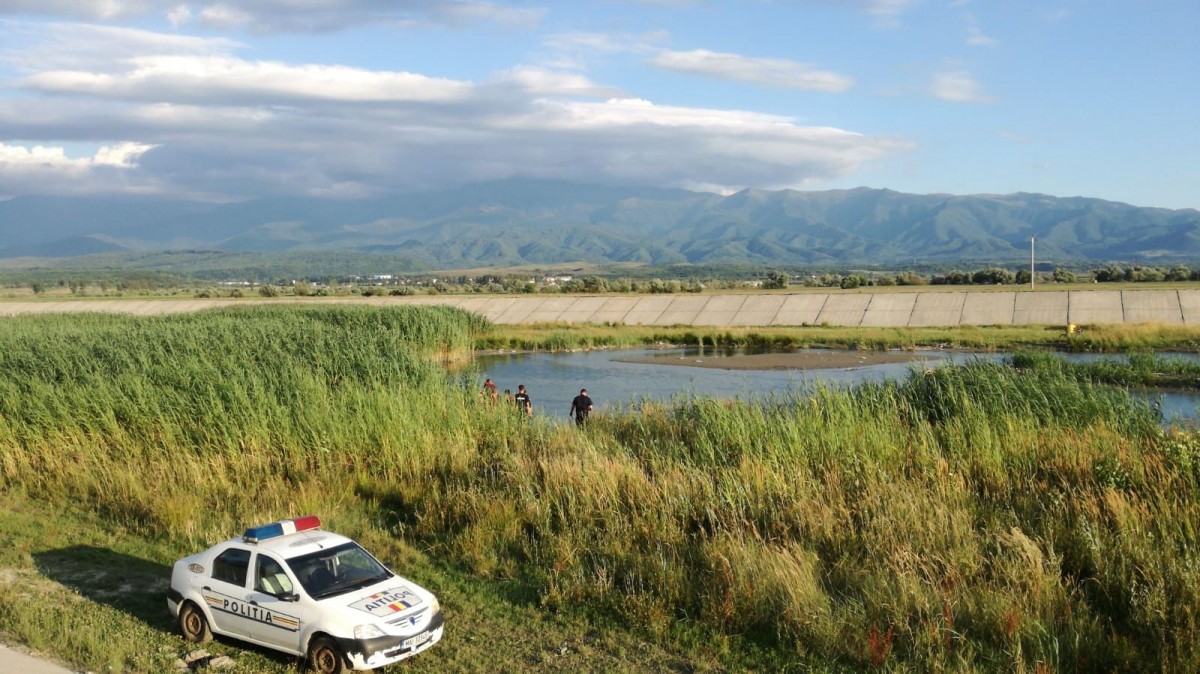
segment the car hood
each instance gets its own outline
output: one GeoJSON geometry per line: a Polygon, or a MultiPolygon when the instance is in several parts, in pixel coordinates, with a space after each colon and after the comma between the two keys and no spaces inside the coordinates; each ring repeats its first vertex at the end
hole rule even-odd
{"type": "Polygon", "coordinates": [[[423,588],[399,576],[394,576],[379,583],[348,593],[320,600],[322,604],[328,607],[341,606],[340,612],[352,621],[367,622],[373,619],[395,625],[405,622],[403,619],[425,613],[434,602],[432,594],[423,588]]]}

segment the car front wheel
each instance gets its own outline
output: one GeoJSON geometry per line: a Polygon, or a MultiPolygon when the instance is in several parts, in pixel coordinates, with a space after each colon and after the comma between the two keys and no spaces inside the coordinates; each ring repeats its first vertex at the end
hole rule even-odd
{"type": "Polygon", "coordinates": [[[343,654],[333,641],[324,637],[313,640],[308,653],[308,662],[311,670],[319,674],[343,674],[345,661],[343,654]]]}
{"type": "Polygon", "coordinates": [[[212,638],[212,633],[204,614],[196,605],[186,601],[179,611],[179,626],[184,638],[191,642],[198,643],[209,642],[212,638]]]}

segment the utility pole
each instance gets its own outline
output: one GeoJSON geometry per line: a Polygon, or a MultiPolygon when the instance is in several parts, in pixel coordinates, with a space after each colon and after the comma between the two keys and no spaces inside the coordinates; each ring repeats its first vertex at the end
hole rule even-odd
{"type": "Polygon", "coordinates": [[[1034,289],[1035,283],[1035,258],[1034,256],[1035,236],[1031,236],[1030,250],[1031,254],[1030,275],[1030,282],[1031,290],[1034,289]]]}

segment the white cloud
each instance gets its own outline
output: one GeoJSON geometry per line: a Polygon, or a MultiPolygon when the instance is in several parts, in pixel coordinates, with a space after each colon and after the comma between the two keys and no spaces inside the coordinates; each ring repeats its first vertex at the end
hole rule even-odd
{"type": "Polygon", "coordinates": [[[10,145],[0,142],[0,164],[10,167],[31,166],[58,170],[81,171],[100,166],[120,168],[132,168],[137,166],[137,160],[144,154],[157,146],[136,142],[123,142],[98,148],[93,156],[70,158],[63,147],[51,147],[39,145],[28,147],[17,145],[10,145]]]}
{"type": "Polygon", "coordinates": [[[42,72],[27,77],[22,84],[30,89],[63,94],[81,94],[130,100],[216,101],[235,97],[246,102],[280,102],[306,99],[351,102],[389,101],[443,101],[462,96],[470,87],[465,83],[402,72],[371,71],[343,66],[308,65],[297,66],[278,62],[252,62],[228,56],[163,55],[137,57],[127,61],[131,68],[122,73],[100,73],[83,70],[66,70],[42,72]]]}
{"type": "Polygon", "coordinates": [[[202,7],[199,13],[199,21],[208,26],[223,29],[228,29],[254,23],[256,19],[253,15],[234,6],[223,4],[215,4],[202,7]]]}
{"type": "Polygon", "coordinates": [[[991,98],[982,92],[982,87],[966,71],[957,70],[939,73],[935,75],[930,90],[932,95],[936,98],[950,102],[975,104],[991,102],[991,98]]]}
{"type": "Polygon", "coordinates": [[[667,33],[660,31],[652,31],[638,34],[623,33],[575,32],[559,33],[548,36],[543,42],[547,47],[565,52],[584,51],[602,53],[645,52],[654,51],[656,45],[666,42],[670,37],[667,33]]]}
{"type": "Polygon", "coordinates": [[[143,155],[157,146],[133,142],[124,142],[111,146],[102,146],[91,159],[92,164],[98,166],[109,166],[123,168],[134,168],[137,164],[137,160],[143,155]]]}
{"type": "Polygon", "coordinates": [[[71,23],[59,23],[33,28],[19,24],[9,24],[7,34],[13,38],[10,48],[0,51],[0,61],[21,71],[34,73],[60,69],[87,69],[93,72],[117,72],[128,69],[128,61],[151,54],[196,55],[217,55],[230,53],[242,46],[239,42],[223,38],[207,38],[167,34],[129,28],[71,23]]]}
{"type": "Polygon", "coordinates": [[[390,22],[394,25],[433,24],[449,26],[489,24],[522,27],[538,25],[544,10],[471,0],[194,0],[183,5],[177,0],[0,0],[0,14],[56,16],[76,19],[110,21],[152,15],[166,16],[176,27],[192,19],[214,28],[246,28],[260,32],[323,32],[372,23],[390,22]]]}
{"type": "MultiPolygon", "coordinates": [[[[599,180],[693,188],[700,185],[726,192],[752,185],[767,188],[800,187],[847,175],[862,163],[910,147],[906,142],[896,139],[868,137],[838,129],[798,126],[792,118],[744,111],[661,106],[640,99],[615,99],[602,102],[540,101],[527,117],[510,120],[513,137],[530,140],[512,147],[520,158],[538,159],[529,163],[535,177],[563,177],[582,181],[599,180]]],[[[490,177],[531,174],[518,170],[523,160],[490,177]]]]}
{"type": "Polygon", "coordinates": [[[689,51],[661,51],[646,61],[651,65],[668,70],[717,79],[746,82],[763,86],[836,92],[843,92],[852,85],[853,79],[831,71],[821,70],[810,65],[780,58],[749,57],[735,54],[698,49],[689,51]]]}
{"type": "Polygon", "coordinates": [[[519,66],[498,74],[494,79],[495,83],[515,85],[527,92],[542,96],[550,95],[604,97],[620,96],[624,93],[612,87],[600,85],[577,73],[554,69],[528,66],[519,66]]]}
{"type": "Polygon", "coordinates": [[[910,148],[905,140],[802,125],[794,118],[740,110],[654,105],[572,71],[526,66],[506,69],[479,83],[410,73],[321,64],[247,60],[235,56],[236,44],[130,31],[105,49],[96,31],[119,30],[74,27],[49,30],[40,49],[59,52],[42,67],[33,57],[22,62],[25,92],[12,88],[0,97],[0,124],[7,136],[47,147],[103,143],[106,139],[137,138],[138,144],[107,144],[110,150],[78,158],[41,151],[42,161],[28,162],[32,149],[13,150],[0,179],[0,194],[131,191],[230,199],[272,194],[363,195],[517,176],[719,189],[802,187],[844,177],[865,162],[910,148]],[[81,36],[82,52],[72,52],[68,35],[81,36]]]}
{"type": "Polygon", "coordinates": [[[155,186],[126,181],[124,176],[136,169],[140,158],[157,146],[138,142],[123,142],[99,147],[92,156],[70,157],[63,147],[38,145],[29,146],[11,145],[0,142],[0,192],[11,195],[45,192],[73,194],[102,193],[117,191],[132,192],[156,192],[155,186]]]}

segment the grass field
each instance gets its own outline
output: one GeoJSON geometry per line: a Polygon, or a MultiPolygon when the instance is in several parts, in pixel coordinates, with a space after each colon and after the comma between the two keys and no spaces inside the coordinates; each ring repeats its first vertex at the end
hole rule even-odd
{"type": "MultiPolygon", "coordinates": [[[[254,308],[151,318],[98,315],[23,317],[0,324],[0,538],[0,635],[96,671],[159,672],[188,648],[170,626],[162,595],[170,562],[257,523],[314,512],[444,599],[448,633],[444,642],[404,667],[413,671],[1171,671],[1200,670],[1200,437],[1186,430],[1164,431],[1150,405],[1052,361],[1027,362],[1021,369],[988,363],[912,374],[908,380],[775,398],[759,405],[697,398],[595,417],[587,429],[541,423],[477,403],[475,388],[445,375],[438,362],[496,337],[480,320],[450,309],[254,308]]],[[[238,671],[290,671],[293,662],[229,642],[213,648],[236,658],[238,671]]],[[[1167,339],[1123,332],[1109,338],[1124,344],[1167,339]]]]}

